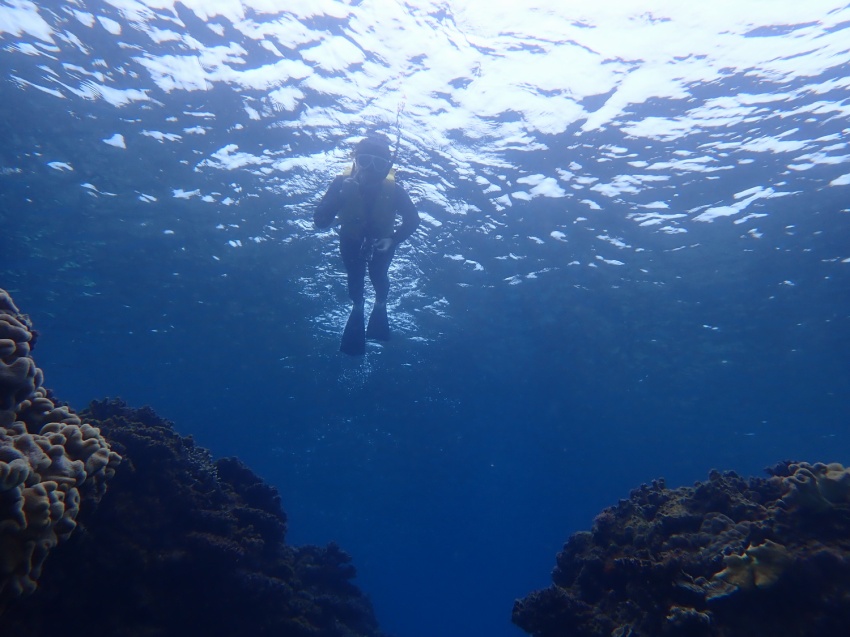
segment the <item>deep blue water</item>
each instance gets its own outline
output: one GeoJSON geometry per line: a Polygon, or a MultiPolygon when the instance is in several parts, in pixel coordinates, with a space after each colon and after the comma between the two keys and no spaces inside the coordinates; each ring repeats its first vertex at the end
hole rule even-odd
{"type": "MultiPolygon", "coordinates": [[[[111,69],[137,69],[135,48],[114,46],[116,38],[77,23],[59,3],[42,17],[73,31],[90,48],[84,55],[69,38],[35,56],[14,46],[39,38],[4,31],[3,67],[0,281],[41,333],[34,356],[56,394],[80,409],[95,397],[120,396],[136,407],[147,404],[218,456],[236,455],[281,491],[292,544],[338,542],[352,557],[384,630],[402,637],[521,634],[509,623],[513,600],[547,584],[556,553],[571,532],[589,528],[595,515],[642,483],[663,476],[672,487],[705,478],[712,467],[752,475],[782,459],[850,462],[850,216],[846,184],[847,89],[834,68],[764,84],[744,69],[690,87],[691,102],[658,98],[630,105],[624,115],[597,130],[582,130],[580,120],[558,135],[523,128],[533,143],[437,131],[439,110],[423,113],[408,95],[400,173],[428,222],[399,251],[391,304],[394,340],[359,360],[336,352],[347,308],[335,237],[314,234],[308,223],[318,193],[346,160],[349,141],[362,133],[369,116],[326,126],[311,120],[312,109],[349,106],[309,87],[299,108],[254,119],[244,105],[260,106],[262,92],[212,80],[208,91],[169,91],[95,63],[115,87],[144,86],[153,100],[121,105],[74,95],[60,85],[86,76],[61,64],[105,57],[111,69]],[[672,118],[731,95],[772,91],[791,94],[726,125],[700,125],[681,138],[641,137],[627,127],[646,118],[672,118]],[[514,197],[506,210],[491,198],[525,188],[517,179],[537,175],[557,178],[561,169],[620,189],[611,195],[562,176],[562,196],[514,197]],[[229,143],[255,158],[302,161],[292,170],[280,164],[213,167],[215,153],[229,143]],[[736,205],[750,188],[787,192],[706,224],[695,218],[709,208],[736,205]],[[685,152],[723,169],[708,173],[674,164],[685,152]],[[643,227],[633,216],[655,210],[683,218],[643,227]],[[643,181],[647,165],[666,161],[662,182],[643,181]],[[159,141],[141,130],[180,133],[180,142],[159,141]],[[491,197],[469,171],[505,188],[491,197]],[[772,153],[746,147],[757,138],[778,144],[772,153]],[[101,142],[119,131],[127,139],[125,150],[101,142]],[[805,145],[789,154],[778,143],[791,138],[805,145]],[[200,123],[210,130],[191,136],[184,128],[200,123]],[[175,197],[174,190],[201,192],[192,198],[175,197]],[[67,162],[74,170],[49,167],[52,161],[67,162]],[[811,169],[788,168],[810,160],[811,169]]],[[[119,40],[159,53],[181,51],[177,42],[152,43],[126,24],[119,40]]],[[[183,27],[211,47],[220,40],[182,6],[183,27]]],[[[343,22],[314,18],[303,25],[351,34],[343,22]]],[[[506,111],[489,124],[507,127],[527,117],[506,111]]],[[[605,104],[605,93],[580,102],[589,113],[605,104]]],[[[123,21],[114,5],[94,3],[102,14],[123,21]]],[[[391,134],[395,115],[391,108],[382,118],[391,134]]]]}
{"type": "MultiPolygon", "coordinates": [[[[597,271],[584,278],[549,277],[540,288],[466,288],[463,313],[423,322],[419,329],[430,342],[418,343],[401,334],[382,351],[359,362],[336,354],[336,335],[318,332],[309,320],[319,305],[342,299],[305,300],[283,270],[281,247],[267,243],[255,258],[223,280],[211,266],[187,263],[180,253],[121,236],[94,249],[85,218],[72,209],[62,211],[67,225],[41,219],[43,252],[19,245],[6,284],[42,333],[35,354],[51,388],[79,407],[94,397],[119,395],[135,405],[149,404],[218,455],[237,455],[282,492],[293,544],[337,541],[354,556],[359,584],[372,596],[382,626],[399,635],[519,633],[508,625],[512,599],[546,584],[555,554],[570,532],[588,528],[595,514],[646,481],[663,475],[673,486],[704,478],[711,467],[753,474],[783,458],[830,461],[847,459],[848,303],[847,276],[824,279],[824,266],[792,241],[785,252],[723,254],[722,237],[710,237],[700,251],[646,256],[666,273],[664,285],[638,280],[612,280],[597,271]],[[73,255],[73,246],[88,246],[79,268],[62,270],[50,255],[53,244],[73,255]],[[792,272],[798,284],[776,291],[775,279],[792,272]],[[100,294],[87,295],[93,280],[100,294]]],[[[433,295],[455,296],[436,267],[426,275],[433,295]]]]}

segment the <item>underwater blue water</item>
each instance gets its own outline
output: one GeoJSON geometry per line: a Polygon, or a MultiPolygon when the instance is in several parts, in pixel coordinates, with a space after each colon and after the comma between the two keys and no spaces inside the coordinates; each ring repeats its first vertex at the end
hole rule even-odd
{"type": "MultiPolygon", "coordinates": [[[[80,409],[95,397],[120,396],[134,406],[148,405],[218,456],[236,455],[281,492],[292,544],[337,542],[354,557],[358,585],[371,597],[383,630],[401,637],[521,634],[509,623],[513,600],[547,584],[556,554],[571,532],[589,528],[596,514],[642,483],[663,476],[671,487],[703,479],[712,468],[754,475],[781,459],[850,462],[850,205],[845,184],[848,88],[833,67],[816,76],[783,77],[768,87],[742,69],[721,80],[693,82],[689,99],[706,105],[742,94],[775,91],[770,106],[724,124],[703,122],[681,137],[640,135],[628,126],[691,113],[692,103],[658,98],[635,102],[600,129],[583,130],[581,118],[556,134],[522,124],[525,137],[507,140],[505,131],[530,116],[507,111],[489,119],[498,134],[438,130],[440,111],[406,105],[400,173],[427,221],[399,251],[390,306],[394,340],[355,359],[336,352],[348,307],[334,235],[313,234],[309,221],[316,198],[347,157],[347,147],[376,117],[355,115],[324,124],[316,109],[358,112],[344,100],[303,85],[304,103],[288,112],[261,107],[266,91],[209,78],[208,90],[167,90],[140,73],[140,49],[163,56],[201,45],[165,39],[154,43],[120,11],[123,3],[89,3],[88,10],[126,25],[119,35],[59,3],[39,14],[56,29],[53,44],[28,32],[3,29],[2,172],[0,179],[0,282],[41,332],[34,356],[55,394],[80,409]],[[105,97],[107,84],[127,91],[138,83],[151,99],[116,105],[105,97]],[[73,93],[87,60],[102,97],[73,93]],[[216,165],[227,143],[248,154],[244,165],[216,165]],[[756,200],[707,222],[699,214],[740,204],[756,193],[756,200]],[[678,164],[676,157],[723,168],[716,173],[678,164]],[[641,224],[652,211],[682,217],[641,224]],[[102,143],[121,131],[127,148],[102,143]],[[547,195],[526,196],[536,184],[548,185],[547,195]],[[169,143],[142,131],[181,135],[169,143]],[[746,145],[760,139],[775,150],[754,150],[746,145]],[[199,121],[207,132],[185,132],[199,121]]],[[[179,5],[169,20],[213,50],[220,37],[255,51],[240,33],[207,29],[202,18],[179,5]]],[[[348,6],[349,16],[300,18],[305,28],[358,34],[355,5],[348,6]]],[[[603,106],[610,93],[579,101],[588,114],[603,106]]],[[[393,135],[396,97],[381,119],[393,135]]]]}

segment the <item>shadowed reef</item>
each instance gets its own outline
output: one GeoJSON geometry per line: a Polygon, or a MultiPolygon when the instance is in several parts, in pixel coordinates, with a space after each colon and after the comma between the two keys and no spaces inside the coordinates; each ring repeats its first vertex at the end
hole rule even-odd
{"type": "Polygon", "coordinates": [[[148,408],[132,409],[118,400],[95,402],[79,415],[42,386],[43,375],[31,356],[37,333],[4,290],[0,290],[0,633],[5,637],[106,634],[123,636],[234,635],[380,637],[370,602],[352,582],[356,573],[348,555],[335,545],[294,547],[285,543],[286,521],[278,493],[234,457],[216,460],[148,408]]]}
{"type": "Polygon", "coordinates": [[[732,472],[712,472],[707,482],[669,490],[661,480],[645,485],[597,517],[591,531],[574,534],[558,555],[551,586],[515,602],[512,621],[535,637],[739,637],[765,635],[804,637],[847,633],[850,618],[850,471],[839,464],[816,464],[783,462],[770,469],[768,478],[743,478],[732,472]]]}
{"type": "MultiPolygon", "coordinates": [[[[382,637],[369,600],[352,582],[356,572],[348,555],[335,545],[294,547],[285,543],[287,524],[278,493],[236,458],[215,459],[148,407],[134,410],[119,400],[96,401],[79,414],[51,395],[31,355],[38,332],[0,289],[0,635],[14,637],[103,634],[129,637],[242,634],[296,637],[382,637]]],[[[837,463],[782,462],[768,470],[768,477],[744,478],[732,472],[712,472],[707,481],[669,490],[662,479],[643,486],[597,516],[591,531],[573,534],[558,555],[551,586],[514,603],[513,622],[534,637],[742,637],[762,635],[805,637],[847,633],[850,617],[850,470],[837,463]]]]}

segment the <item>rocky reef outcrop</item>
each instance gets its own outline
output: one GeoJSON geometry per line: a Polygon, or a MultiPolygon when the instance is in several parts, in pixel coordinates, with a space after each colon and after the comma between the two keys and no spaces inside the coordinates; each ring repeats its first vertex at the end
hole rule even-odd
{"type": "Polygon", "coordinates": [[[0,612],[0,635],[7,637],[76,636],[99,634],[127,637],[174,637],[192,634],[211,636],[374,637],[381,636],[369,599],[351,582],[356,573],[349,556],[336,545],[294,547],[285,543],[286,520],[277,491],[235,458],[216,459],[149,408],[132,409],[118,399],[95,402],[77,415],[41,386],[42,375],[29,358],[35,331],[5,293],[0,292],[0,349],[2,353],[0,417],[0,574],[4,604],[0,612]]]}
{"type": "Polygon", "coordinates": [[[850,471],[839,464],[783,462],[768,470],[769,477],[744,479],[732,472],[712,472],[707,482],[669,490],[661,480],[645,485],[597,517],[591,531],[573,534],[557,557],[552,585],[515,602],[512,621],[534,637],[740,637],[746,635],[794,635],[798,637],[847,633],[850,620],[850,471]]]}
{"type": "Polygon", "coordinates": [[[82,498],[93,502],[100,499],[121,460],[97,428],[83,421],[66,406],[55,403],[42,385],[43,374],[30,355],[37,336],[28,317],[21,313],[5,290],[0,289],[0,608],[11,600],[35,591],[47,557],[60,542],[67,540],[75,529],[82,498]]]}

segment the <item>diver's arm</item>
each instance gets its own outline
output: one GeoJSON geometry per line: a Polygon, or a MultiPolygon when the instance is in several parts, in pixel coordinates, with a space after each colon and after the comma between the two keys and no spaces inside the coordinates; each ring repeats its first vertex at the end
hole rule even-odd
{"type": "Polygon", "coordinates": [[[322,229],[330,227],[333,223],[337,213],[340,209],[342,204],[342,187],[344,180],[343,176],[339,174],[331,183],[314,211],[313,221],[316,228],[322,229]]]}
{"type": "Polygon", "coordinates": [[[410,237],[418,227],[420,222],[420,218],[415,206],[404,188],[397,184],[395,191],[395,206],[397,213],[401,215],[402,221],[401,225],[395,230],[392,239],[395,246],[410,237]]]}

